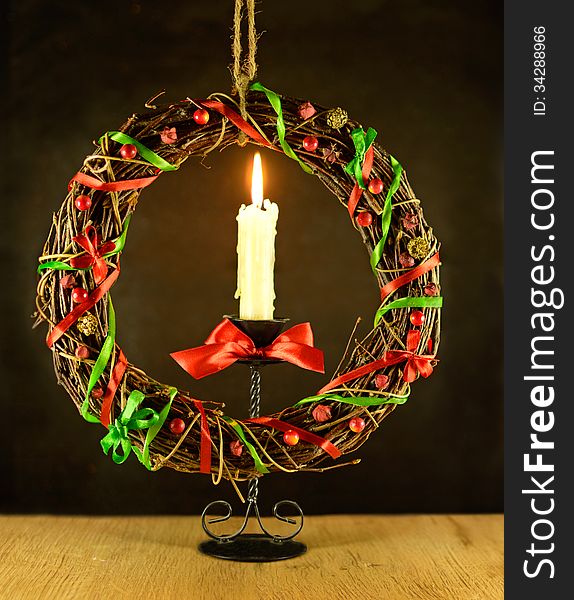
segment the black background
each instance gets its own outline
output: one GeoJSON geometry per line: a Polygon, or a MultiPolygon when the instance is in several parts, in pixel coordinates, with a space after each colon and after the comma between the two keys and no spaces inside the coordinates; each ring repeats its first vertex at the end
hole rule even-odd
{"type": "MultiPolygon", "coordinates": [[[[263,503],[288,496],[301,502],[306,512],[498,511],[502,509],[502,257],[501,149],[502,127],[502,4],[495,1],[312,1],[267,2],[260,4],[259,80],[276,91],[347,109],[361,124],[377,128],[380,143],[401,161],[442,243],[444,308],[441,362],[430,380],[415,383],[411,397],[358,452],[362,464],[322,474],[271,475],[262,482],[263,503]]],[[[231,0],[203,2],[51,1],[22,0],[3,4],[2,217],[2,424],[0,436],[1,510],[89,513],[182,513],[198,511],[211,499],[234,496],[228,483],[214,489],[208,478],[164,470],[149,474],[134,458],[118,467],[100,451],[102,429],[84,422],[54,377],[44,329],[31,331],[36,261],[55,211],[66,194],[66,184],[90,149],[90,141],[142,109],[145,100],[165,87],[167,102],[229,89],[231,0]]],[[[122,261],[122,278],[114,288],[119,340],[129,359],[157,379],[192,390],[197,397],[225,401],[229,413],[241,417],[246,411],[248,373],[239,366],[196,384],[168,357],[171,351],[199,344],[224,313],[234,311],[236,211],[248,197],[248,168],[252,151],[236,148],[208,158],[206,170],[193,159],[177,174],[167,174],[143,194],[122,261]]],[[[318,346],[325,350],[328,374],[335,369],[357,315],[369,321],[377,307],[377,291],[366,253],[344,210],[317,180],[304,174],[294,161],[265,152],[266,194],[280,206],[276,277],[277,313],[298,322],[312,321],[318,346]]],[[[264,372],[264,410],[273,411],[316,391],[325,378],[283,365],[264,372]]]]}

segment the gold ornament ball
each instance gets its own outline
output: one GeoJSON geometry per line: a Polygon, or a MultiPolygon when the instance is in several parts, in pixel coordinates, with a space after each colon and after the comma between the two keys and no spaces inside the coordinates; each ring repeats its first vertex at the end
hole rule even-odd
{"type": "Polygon", "coordinates": [[[343,108],[338,107],[329,111],[326,118],[328,126],[334,129],[339,129],[347,123],[348,119],[348,114],[343,108]]]}
{"type": "Polygon", "coordinates": [[[96,317],[90,313],[86,313],[78,319],[77,324],[77,329],[83,334],[87,336],[93,335],[97,332],[98,326],[98,321],[96,317]]]}
{"type": "Polygon", "coordinates": [[[424,238],[420,237],[417,237],[408,242],[407,248],[409,253],[413,258],[418,259],[422,259],[426,257],[430,251],[430,247],[428,242],[424,238]]]}

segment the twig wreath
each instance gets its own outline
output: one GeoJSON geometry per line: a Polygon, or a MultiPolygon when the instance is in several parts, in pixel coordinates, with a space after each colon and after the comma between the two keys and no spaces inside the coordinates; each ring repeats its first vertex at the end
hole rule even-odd
{"type": "Polygon", "coordinates": [[[205,100],[186,100],[162,107],[146,104],[147,112],[131,116],[118,130],[104,133],[69,184],[67,197],[56,214],[38,266],[37,321],[49,322],[48,346],[52,349],[56,375],[86,420],[108,428],[101,445],[120,464],[133,452],[150,471],[166,466],[180,471],[211,473],[214,482],[252,479],[270,471],[320,471],[337,466],[329,461],[359,448],[398,404],[406,403],[414,379],[431,375],[440,338],[439,243],[425,221],[419,199],[414,195],[401,164],[375,141],[376,132],[350,119],[342,108],[326,109],[305,101],[279,95],[257,83],[251,86],[243,107],[226,94],[214,93],[205,100]],[[164,172],[175,171],[191,156],[203,157],[237,144],[250,143],[280,152],[299,163],[303,170],[318,177],[345,208],[368,250],[371,266],[379,286],[381,305],[374,318],[373,328],[362,340],[353,340],[354,332],[332,380],[316,393],[268,417],[242,421],[226,416],[217,402],[201,402],[188,393],[156,381],[128,361],[116,339],[116,322],[110,291],[119,275],[129,225],[141,192],[164,172]],[[295,431],[297,443],[284,435],[295,431]]]}

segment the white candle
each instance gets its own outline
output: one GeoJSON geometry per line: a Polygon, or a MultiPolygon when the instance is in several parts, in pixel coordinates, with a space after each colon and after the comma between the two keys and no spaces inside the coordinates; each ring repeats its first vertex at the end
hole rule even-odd
{"type": "Polygon", "coordinates": [[[254,155],[251,194],[253,204],[241,206],[237,216],[238,228],[238,241],[237,250],[238,256],[237,289],[234,297],[240,299],[239,315],[241,319],[260,320],[273,320],[275,295],[274,284],[275,241],[278,214],[278,205],[263,197],[263,183],[260,153],[254,155]]]}

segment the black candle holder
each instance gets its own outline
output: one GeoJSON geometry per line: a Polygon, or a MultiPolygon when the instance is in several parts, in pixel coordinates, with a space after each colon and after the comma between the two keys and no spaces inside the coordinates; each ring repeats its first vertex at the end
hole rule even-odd
{"type": "MultiPolygon", "coordinates": [[[[263,524],[258,504],[259,482],[257,477],[248,481],[247,506],[243,522],[235,532],[228,534],[217,534],[210,530],[210,525],[227,521],[232,515],[232,508],[228,501],[220,500],[213,501],[204,508],[201,518],[203,529],[211,539],[200,543],[199,549],[202,553],[218,558],[243,562],[266,562],[289,559],[303,554],[307,549],[306,545],[293,539],[302,531],[304,519],[303,511],[297,503],[291,500],[283,500],[276,503],[273,508],[273,515],[277,520],[295,526],[294,532],[288,535],[279,535],[271,533],[263,524]],[[252,515],[255,517],[262,533],[252,534],[243,533],[252,515]],[[223,515],[209,518],[208,513],[217,507],[225,509],[223,515]],[[289,517],[283,513],[289,508],[297,514],[289,517]]],[[[267,346],[280,334],[288,319],[258,320],[241,319],[235,316],[224,316],[250,337],[258,349],[267,346]]],[[[260,413],[261,391],[261,375],[260,370],[263,366],[283,362],[275,359],[255,358],[237,361],[250,367],[250,393],[249,418],[257,418],[260,413]]]]}

